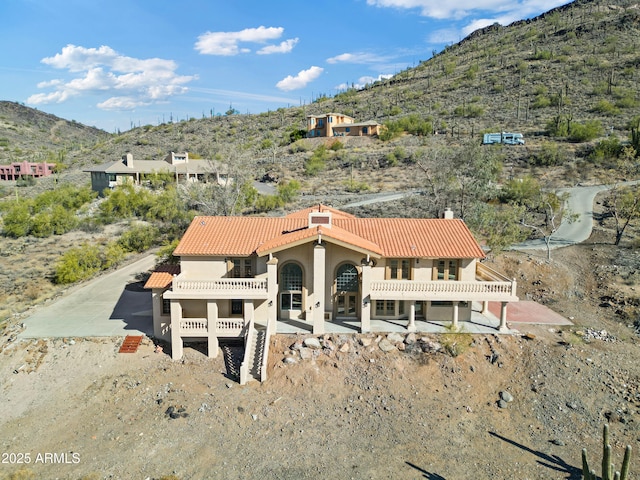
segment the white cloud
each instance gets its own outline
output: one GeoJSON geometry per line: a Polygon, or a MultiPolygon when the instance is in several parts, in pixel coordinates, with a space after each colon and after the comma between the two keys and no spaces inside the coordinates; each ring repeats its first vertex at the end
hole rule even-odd
{"type": "Polygon", "coordinates": [[[326,59],[327,63],[332,64],[342,63],[363,64],[379,63],[380,62],[387,61],[385,57],[378,56],[374,54],[360,52],[362,53],[345,53],[326,59]]]}
{"type": "Polygon", "coordinates": [[[393,77],[393,74],[382,74],[377,77],[369,76],[363,76],[358,79],[358,81],[351,84],[343,83],[335,87],[336,90],[343,91],[347,90],[350,88],[361,89],[370,84],[393,77]]]}
{"type": "MultiPolygon", "coordinates": [[[[232,56],[237,54],[250,52],[250,50],[239,46],[240,43],[263,43],[280,38],[284,32],[284,28],[280,27],[267,27],[261,26],[257,28],[249,28],[235,32],[207,32],[199,36],[194,48],[201,54],[227,56],[232,56]]],[[[293,48],[297,39],[287,41],[273,48],[286,48],[289,42],[296,41],[289,47],[293,48]]]]}
{"type": "Polygon", "coordinates": [[[518,1],[496,0],[460,0],[447,2],[440,0],[367,0],[368,5],[401,9],[419,9],[422,16],[438,19],[460,19],[479,13],[483,16],[508,12],[508,18],[521,19],[536,13],[546,11],[566,3],[568,0],[522,0],[518,1]]]}
{"type": "Polygon", "coordinates": [[[292,51],[294,47],[299,41],[298,37],[293,39],[290,39],[282,42],[278,45],[269,45],[257,51],[256,53],[261,55],[265,55],[279,53],[288,53],[292,51]]]}
{"type": "Polygon", "coordinates": [[[308,69],[300,71],[295,77],[290,75],[277,83],[276,86],[279,90],[288,91],[304,88],[308,84],[320,76],[324,70],[323,68],[317,66],[313,66],[308,69]]]}
{"type": "Polygon", "coordinates": [[[146,59],[138,59],[121,55],[106,45],[96,48],[88,48],[68,44],[61,52],[52,57],[43,58],[42,62],[55,68],[65,70],[77,76],[69,80],[56,79],[38,83],[38,88],[52,88],[54,92],[33,94],[27,99],[27,103],[34,105],[52,103],[61,103],[73,97],[90,94],[97,95],[107,95],[118,94],[98,104],[100,109],[129,109],[139,106],[164,101],[172,96],[184,93],[188,90],[184,85],[198,77],[176,75],[177,64],[170,60],[156,58],[146,59]]]}

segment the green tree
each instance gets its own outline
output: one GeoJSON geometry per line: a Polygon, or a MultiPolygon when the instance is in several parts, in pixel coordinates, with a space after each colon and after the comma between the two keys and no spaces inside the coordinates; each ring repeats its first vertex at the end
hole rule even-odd
{"type": "Polygon", "coordinates": [[[604,202],[605,212],[614,218],[616,232],[614,245],[619,245],[628,226],[636,221],[640,216],[640,192],[638,186],[623,188],[616,186],[611,189],[604,202]]]}
{"type": "Polygon", "coordinates": [[[3,216],[3,233],[7,236],[16,238],[25,236],[29,234],[31,230],[31,214],[28,202],[23,200],[12,203],[3,216]]]}
{"type": "Polygon", "coordinates": [[[74,283],[89,278],[102,269],[102,261],[100,251],[98,247],[94,245],[85,244],[81,246],[73,248],[64,253],[57,262],[54,269],[54,279],[56,283],[63,284],[74,283]]]}

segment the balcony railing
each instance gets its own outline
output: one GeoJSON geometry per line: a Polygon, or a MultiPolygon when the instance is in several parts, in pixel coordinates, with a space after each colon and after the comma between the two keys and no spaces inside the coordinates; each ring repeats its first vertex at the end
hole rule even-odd
{"type": "Polygon", "coordinates": [[[256,299],[267,299],[267,279],[243,278],[228,278],[208,280],[189,280],[176,278],[173,282],[173,288],[169,298],[233,298],[256,299]]]}
{"type": "Polygon", "coordinates": [[[208,331],[208,322],[206,318],[184,318],[180,320],[180,334],[185,336],[192,335],[206,335],[208,331]]]}
{"type": "Polygon", "coordinates": [[[388,280],[384,281],[371,281],[371,299],[400,300],[465,301],[517,301],[515,281],[502,282],[490,281],[421,281],[399,280],[388,280]]]}
{"type": "MultiPolygon", "coordinates": [[[[241,335],[245,326],[243,318],[219,318],[214,321],[215,332],[216,336],[223,337],[236,337],[241,335]]],[[[184,318],[180,320],[180,334],[184,336],[204,336],[208,335],[209,323],[206,318],[184,318]]]]}

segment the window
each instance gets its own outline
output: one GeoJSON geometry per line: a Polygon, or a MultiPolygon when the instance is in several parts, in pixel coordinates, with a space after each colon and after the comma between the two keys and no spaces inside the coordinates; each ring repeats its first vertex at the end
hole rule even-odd
{"type": "Polygon", "coordinates": [[[324,126],[324,122],[323,119],[318,119],[318,127],[321,128],[324,126]]]}
{"type": "Polygon", "coordinates": [[[350,131],[350,127],[346,127],[346,132],[349,133],[350,131]]]}
{"type": "Polygon", "coordinates": [[[239,299],[234,299],[232,300],[231,301],[231,314],[234,315],[243,315],[243,300],[239,299]]]}
{"type": "Polygon", "coordinates": [[[232,278],[253,278],[253,261],[249,258],[235,258],[231,260],[233,264],[232,273],[232,278]]]}
{"type": "Polygon", "coordinates": [[[436,280],[458,280],[458,260],[446,259],[442,259],[437,261],[436,280]]]}
{"type": "Polygon", "coordinates": [[[337,292],[358,292],[358,285],[359,281],[358,272],[355,265],[349,264],[344,264],[338,268],[336,280],[336,288],[337,292]]]}
{"type": "Polygon", "coordinates": [[[368,129],[367,127],[363,127],[363,134],[366,134],[364,135],[368,134],[368,129]]]}
{"type": "Polygon", "coordinates": [[[406,280],[411,279],[411,263],[410,259],[389,259],[387,265],[387,279],[404,279],[406,280]]]}
{"type": "Polygon", "coordinates": [[[171,313],[170,300],[168,299],[163,298],[162,301],[162,314],[164,315],[168,315],[171,313]]]}
{"type": "Polygon", "coordinates": [[[281,310],[302,310],[302,292],[303,278],[302,269],[297,263],[287,263],[282,268],[280,274],[280,302],[281,310]]]}
{"type": "Polygon", "coordinates": [[[375,314],[378,316],[395,316],[395,301],[391,300],[376,300],[376,309],[375,314]]]}

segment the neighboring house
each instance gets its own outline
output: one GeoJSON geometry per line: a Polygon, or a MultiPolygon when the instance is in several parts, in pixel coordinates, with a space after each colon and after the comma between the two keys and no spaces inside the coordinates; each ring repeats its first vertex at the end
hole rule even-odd
{"type": "Polygon", "coordinates": [[[329,113],[322,115],[311,115],[307,116],[307,138],[322,137],[345,136],[370,136],[379,134],[380,124],[374,121],[369,121],[360,123],[356,123],[352,117],[338,113],[329,113]]]}
{"type": "Polygon", "coordinates": [[[46,162],[38,163],[24,161],[22,162],[14,162],[8,165],[0,165],[0,180],[16,180],[22,177],[35,177],[35,178],[48,176],[52,174],[55,168],[55,164],[46,162]]]}
{"type": "Polygon", "coordinates": [[[459,328],[459,322],[471,319],[472,302],[482,302],[485,312],[489,301],[503,302],[499,329],[506,330],[506,307],[508,302],[518,301],[515,282],[492,270],[480,262],[485,254],[463,221],[454,217],[449,209],[443,219],[359,218],[338,210],[321,205],[280,217],[195,217],[173,254],[180,258],[180,273],[174,276],[165,271],[153,273],[145,287],[152,290],[155,336],[171,342],[173,359],[182,358],[184,340],[207,340],[209,357],[218,355],[218,338],[244,336],[246,342],[255,342],[256,323],[266,327],[266,346],[270,333],[278,333],[279,323],[294,321],[316,334],[325,333],[325,322],[353,322],[362,333],[371,331],[371,319],[406,323],[406,331],[416,331],[416,319],[451,322],[454,329],[459,328]]]}
{"type": "Polygon", "coordinates": [[[220,163],[209,160],[190,159],[188,152],[181,154],[171,152],[162,160],[138,160],[134,162],[133,155],[129,153],[123,156],[121,160],[116,161],[90,168],[84,171],[91,173],[91,180],[92,190],[99,192],[127,183],[140,184],[147,176],[157,173],[169,173],[178,181],[212,181],[225,182],[223,176],[218,172],[220,163]]]}

